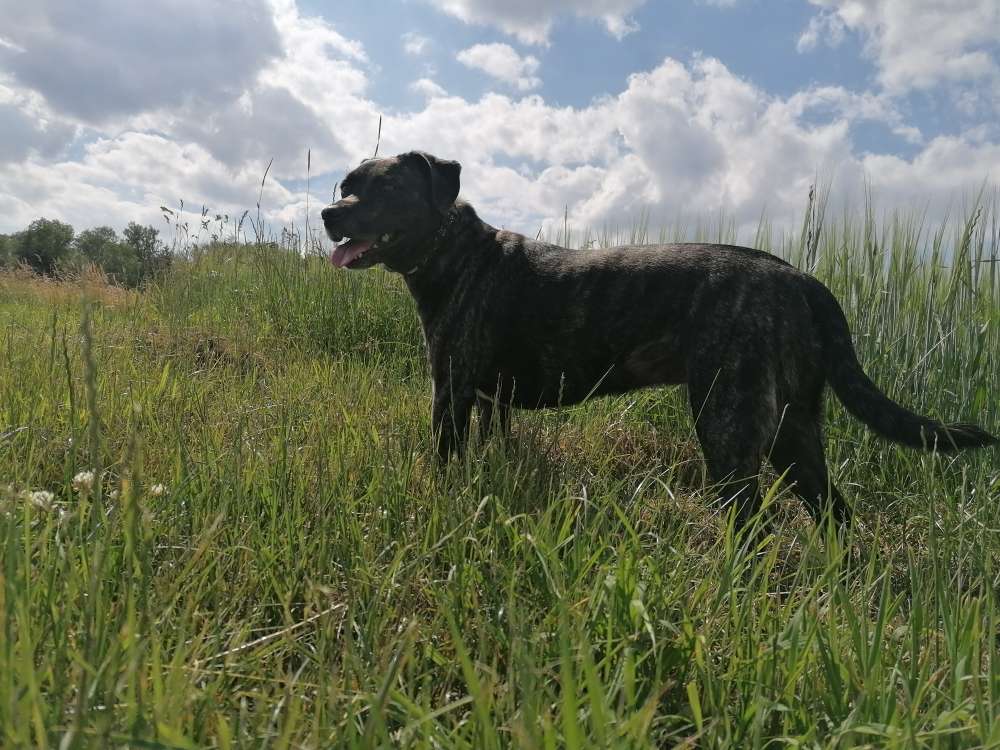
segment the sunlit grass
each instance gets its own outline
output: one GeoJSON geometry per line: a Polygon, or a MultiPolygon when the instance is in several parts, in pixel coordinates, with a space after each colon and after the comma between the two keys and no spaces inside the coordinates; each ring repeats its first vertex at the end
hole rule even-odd
{"type": "MultiPolygon", "coordinates": [[[[1000,458],[995,450],[946,458],[894,448],[875,438],[830,399],[829,454],[837,482],[856,507],[859,521],[846,553],[812,525],[784,488],[771,487],[779,533],[755,560],[735,543],[725,516],[708,506],[692,425],[680,391],[647,391],[557,412],[518,414],[512,442],[477,446],[439,472],[430,458],[428,380],[416,314],[400,280],[382,272],[346,273],[277,247],[220,245],[197,252],[144,294],[10,276],[0,279],[0,528],[3,539],[0,596],[0,735],[4,746],[125,747],[529,747],[1000,746],[1000,602],[1000,458]]],[[[827,216],[821,233],[814,213],[799,236],[774,239],[763,224],[757,242],[818,274],[844,303],[866,369],[894,398],[936,416],[1000,428],[1000,273],[996,204],[985,200],[948,227],[934,228],[904,216],[827,216]]],[[[641,221],[625,239],[735,239],[735,229],[722,222],[652,234],[641,221]]],[[[619,239],[610,231],[578,239],[600,243],[619,239]]]]}

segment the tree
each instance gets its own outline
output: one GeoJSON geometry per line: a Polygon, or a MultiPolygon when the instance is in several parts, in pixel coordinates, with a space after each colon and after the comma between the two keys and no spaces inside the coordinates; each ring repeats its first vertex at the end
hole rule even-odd
{"type": "Polygon", "coordinates": [[[10,267],[15,264],[13,239],[7,235],[0,234],[0,268],[10,267]]]}
{"type": "Polygon", "coordinates": [[[83,259],[98,266],[117,283],[127,286],[136,286],[143,280],[142,265],[135,249],[119,240],[116,231],[110,227],[103,226],[82,231],[76,238],[73,244],[76,250],[83,259]]]}
{"type": "Polygon", "coordinates": [[[76,237],[73,243],[75,249],[92,262],[99,264],[105,252],[108,245],[118,243],[118,236],[114,229],[106,226],[81,231],[76,237]]]}
{"type": "Polygon", "coordinates": [[[163,253],[162,246],[158,238],[159,231],[151,226],[142,226],[134,222],[130,222],[123,232],[124,242],[134,248],[140,261],[144,264],[153,263],[163,253]]]}
{"type": "Polygon", "coordinates": [[[15,257],[29,265],[40,273],[51,274],[56,270],[59,261],[69,256],[74,232],[72,226],[58,221],[41,218],[32,222],[27,229],[15,235],[15,257]]]}
{"type": "Polygon", "coordinates": [[[158,238],[159,230],[151,226],[143,226],[134,222],[130,222],[123,232],[123,243],[133,249],[137,256],[142,276],[144,280],[167,268],[170,263],[171,257],[168,249],[158,238]]]}

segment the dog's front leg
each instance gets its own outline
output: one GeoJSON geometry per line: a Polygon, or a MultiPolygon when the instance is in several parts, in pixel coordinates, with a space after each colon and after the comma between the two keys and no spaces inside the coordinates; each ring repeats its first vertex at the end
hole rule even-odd
{"type": "Polygon", "coordinates": [[[435,380],[432,410],[432,425],[437,451],[440,459],[446,461],[452,453],[460,453],[464,448],[467,440],[471,418],[471,412],[475,397],[473,387],[463,384],[458,384],[449,379],[439,383],[435,380]]]}

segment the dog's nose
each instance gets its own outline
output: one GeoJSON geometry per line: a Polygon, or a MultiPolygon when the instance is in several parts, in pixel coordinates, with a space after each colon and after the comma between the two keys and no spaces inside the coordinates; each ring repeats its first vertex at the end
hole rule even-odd
{"type": "Polygon", "coordinates": [[[334,221],[338,218],[338,214],[352,207],[358,203],[358,199],[352,195],[344,198],[323,209],[321,215],[324,222],[329,223],[334,221]]]}

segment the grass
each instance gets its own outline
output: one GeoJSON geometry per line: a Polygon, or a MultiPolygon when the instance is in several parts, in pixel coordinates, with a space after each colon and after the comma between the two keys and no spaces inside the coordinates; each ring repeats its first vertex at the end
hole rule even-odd
{"type": "MultiPolygon", "coordinates": [[[[811,523],[774,476],[764,477],[780,529],[756,557],[735,543],[725,515],[709,506],[690,416],[680,391],[648,391],[556,412],[517,414],[514,441],[478,446],[439,472],[430,460],[428,383],[416,314],[399,279],[378,271],[350,274],[275,247],[219,245],[193,253],[154,288],[137,295],[101,285],[0,276],[0,743],[7,747],[443,747],[1000,747],[1000,461],[996,450],[947,458],[895,448],[875,438],[830,399],[829,456],[837,481],[856,506],[859,523],[844,550],[811,523]]],[[[866,369],[894,397],[925,412],[1000,428],[1000,260],[997,203],[978,201],[962,221],[934,229],[902,216],[846,215],[816,231],[821,212],[812,211],[800,235],[774,240],[764,224],[756,242],[817,273],[843,301],[866,369]]],[[[732,237],[722,223],[685,234],[732,237]]],[[[583,241],[613,242],[610,231],[583,241]]]]}

